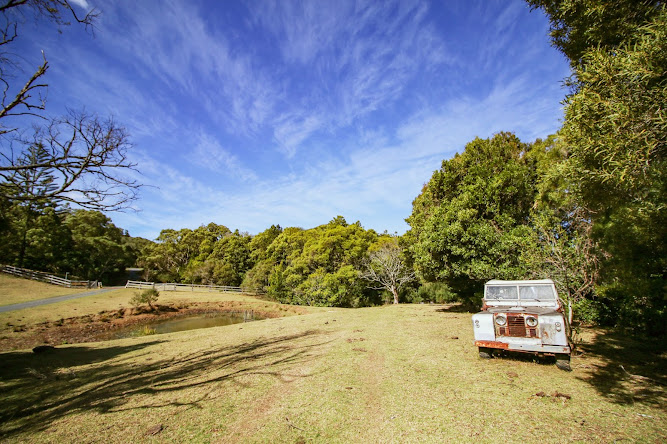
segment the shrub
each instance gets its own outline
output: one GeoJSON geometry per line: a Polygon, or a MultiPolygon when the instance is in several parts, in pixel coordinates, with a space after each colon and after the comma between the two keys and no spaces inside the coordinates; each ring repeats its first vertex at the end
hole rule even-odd
{"type": "Polygon", "coordinates": [[[447,284],[439,282],[434,282],[432,283],[425,283],[417,290],[416,295],[413,296],[412,301],[415,302],[434,302],[439,304],[459,301],[458,296],[447,284]]]}
{"type": "Polygon", "coordinates": [[[154,309],[153,303],[157,302],[159,296],[159,292],[154,288],[150,288],[140,292],[136,292],[130,301],[130,304],[136,307],[138,307],[143,304],[148,304],[151,309],[154,309]]]}

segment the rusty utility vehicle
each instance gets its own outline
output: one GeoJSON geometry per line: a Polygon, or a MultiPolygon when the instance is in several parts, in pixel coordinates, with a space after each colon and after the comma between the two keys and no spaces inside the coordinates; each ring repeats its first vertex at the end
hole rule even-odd
{"type": "Polygon", "coordinates": [[[570,371],[570,349],[566,329],[566,320],[562,312],[562,305],[552,280],[530,280],[514,281],[492,280],[485,284],[482,311],[472,316],[475,344],[479,349],[479,355],[483,358],[491,358],[495,350],[530,353],[542,356],[555,356],[557,368],[570,371]]]}

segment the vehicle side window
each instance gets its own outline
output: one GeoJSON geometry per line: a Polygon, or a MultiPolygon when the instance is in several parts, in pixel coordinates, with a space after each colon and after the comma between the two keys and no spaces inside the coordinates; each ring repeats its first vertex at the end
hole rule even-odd
{"type": "Polygon", "coordinates": [[[520,296],[522,300],[526,299],[547,300],[554,300],[555,296],[552,287],[549,285],[535,285],[531,286],[523,286],[519,287],[520,291],[520,296]]]}
{"type": "Polygon", "coordinates": [[[518,299],[517,288],[516,286],[488,286],[486,290],[486,299],[518,299]]]}

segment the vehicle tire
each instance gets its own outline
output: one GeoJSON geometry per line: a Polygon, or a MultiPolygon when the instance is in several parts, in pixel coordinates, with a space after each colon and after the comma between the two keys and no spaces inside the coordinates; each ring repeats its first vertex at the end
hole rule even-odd
{"type": "Polygon", "coordinates": [[[484,359],[488,359],[492,358],[492,350],[489,348],[483,347],[479,347],[479,357],[484,359]]]}
{"type": "Polygon", "coordinates": [[[572,371],[570,364],[570,356],[566,354],[559,354],[557,355],[556,356],[556,366],[561,370],[568,371],[572,371]]]}

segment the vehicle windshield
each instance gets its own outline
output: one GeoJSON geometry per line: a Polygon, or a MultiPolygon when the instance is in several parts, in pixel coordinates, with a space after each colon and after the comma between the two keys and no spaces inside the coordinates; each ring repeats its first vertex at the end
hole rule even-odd
{"type": "Polygon", "coordinates": [[[486,297],[488,299],[518,299],[517,290],[517,286],[487,286],[486,297]]]}
{"type": "Polygon", "coordinates": [[[505,300],[534,300],[538,301],[555,300],[556,296],[551,285],[491,285],[486,287],[486,299],[505,300]]]}
{"type": "Polygon", "coordinates": [[[553,289],[550,285],[532,285],[528,286],[519,286],[520,295],[520,299],[525,300],[529,299],[538,300],[555,300],[555,295],[553,289]]]}

